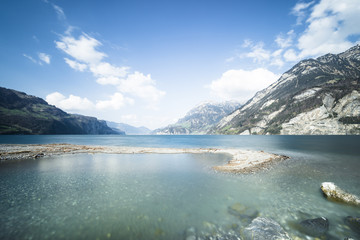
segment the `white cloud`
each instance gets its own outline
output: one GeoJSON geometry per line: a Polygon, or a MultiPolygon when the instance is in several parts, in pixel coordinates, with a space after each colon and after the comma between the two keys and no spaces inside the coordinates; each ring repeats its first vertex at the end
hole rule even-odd
{"type": "Polygon", "coordinates": [[[32,57],[26,54],[23,54],[24,57],[28,59],[34,63],[38,63],[38,61],[37,61],[32,57]]]}
{"type": "Polygon", "coordinates": [[[87,65],[85,64],[80,63],[76,61],[68,59],[69,58],[64,58],[65,62],[72,68],[76,70],[81,72],[85,70],[86,68],[87,70],[87,65]]]}
{"type": "Polygon", "coordinates": [[[130,98],[123,97],[123,94],[129,94],[147,100],[152,107],[165,93],[155,87],[156,82],[152,79],[150,74],[146,75],[140,72],[136,71],[133,73],[129,74],[130,67],[124,66],[116,66],[102,59],[108,55],[96,49],[102,45],[99,41],[83,33],[78,38],[74,38],[71,34],[72,31],[68,31],[66,36],[61,37],[61,41],[56,41],[56,46],[74,59],[64,58],[67,64],[72,68],[79,71],[83,71],[87,69],[91,72],[96,79],[96,82],[101,85],[112,85],[116,86],[119,92],[112,96],[111,100],[103,101],[99,101],[96,105],[100,108],[107,108],[111,106],[118,108],[123,104],[120,103],[124,102],[131,103],[130,98]],[[114,99],[118,100],[120,104],[116,105],[114,99]]]}
{"type": "Polygon", "coordinates": [[[209,87],[212,93],[213,94],[223,99],[229,100],[230,99],[236,99],[240,101],[244,102],[251,98],[256,92],[263,89],[268,86],[279,78],[279,76],[266,69],[262,68],[258,68],[251,71],[241,70],[243,69],[233,70],[229,70],[222,74],[221,78],[216,80],[211,83],[209,87]]]}
{"type": "Polygon", "coordinates": [[[41,61],[46,63],[49,64],[50,64],[50,55],[43,53],[38,53],[38,56],[41,61]]]}
{"type": "Polygon", "coordinates": [[[269,60],[271,56],[271,52],[267,50],[264,49],[264,43],[261,42],[257,44],[251,46],[252,51],[247,53],[245,56],[253,59],[253,61],[257,63],[261,63],[269,60]]]}
{"type": "Polygon", "coordinates": [[[66,19],[65,13],[64,12],[62,8],[57,5],[53,4],[52,5],[59,19],[62,20],[66,19]]]}
{"type": "Polygon", "coordinates": [[[307,3],[305,2],[300,2],[295,5],[292,10],[291,13],[292,14],[298,17],[296,23],[297,25],[301,25],[303,21],[305,18],[306,14],[305,10],[306,10],[315,2],[313,1],[307,3]]]}
{"type": "Polygon", "coordinates": [[[107,76],[109,77],[101,77],[96,80],[97,83],[101,85],[115,85],[115,86],[119,84],[120,84],[121,80],[120,78],[112,76],[107,76]]]}
{"type": "Polygon", "coordinates": [[[22,55],[31,61],[36,64],[43,65],[43,63],[50,64],[50,55],[43,53],[38,53],[38,60],[31,56],[26,54],[24,54],[22,55]]]}
{"type": "Polygon", "coordinates": [[[129,74],[126,79],[121,80],[121,81],[118,86],[118,89],[123,92],[131,94],[150,101],[154,102],[158,101],[161,97],[165,95],[165,92],[157,89],[155,86],[155,81],[151,79],[151,74],[145,75],[142,73],[136,71],[132,74],[129,74]]]}
{"type": "Polygon", "coordinates": [[[120,93],[116,93],[110,97],[110,100],[107,100],[97,101],[96,106],[96,108],[101,110],[106,109],[112,109],[117,110],[126,105],[127,104],[132,104],[134,103],[133,99],[125,97],[120,93]]]}
{"type": "Polygon", "coordinates": [[[282,34],[280,34],[276,37],[275,41],[280,48],[282,49],[290,47],[292,44],[294,36],[295,36],[294,31],[295,30],[290,30],[286,35],[282,34]]]}
{"type": "Polygon", "coordinates": [[[357,37],[359,41],[360,29],[360,0],[344,0],[340,1],[330,0],[321,0],[318,4],[314,5],[310,16],[306,21],[308,25],[305,31],[298,40],[297,46],[300,50],[299,54],[300,58],[303,58],[311,56],[317,56],[331,52],[332,53],[339,53],[349,48],[354,45],[354,42],[349,40],[349,37],[357,37]]]}
{"type": "Polygon", "coordinates": [[[46,100],[48,103],[64,110],[86,110],[91,109],[95,106],[94,105],[90,100],[86,98],[82,98],[78,96],[71,95],[68,97],[66,97],[57,91],[46,96],[46,100]]]}
{"type": "Polygon", "coordinates": [[[101,52],[96,49],[98,47],[102,44],[97,40],[85,34],[83,34],[77,39],[70,35],[61,37],[61,41],[55,41],[57,48],[63,51],[78,61],[78,62],[90,64],[98,64],[103,58],[107,56],[105,53],[101,52]]]}
{"type": "Polygon", "coordinates": [[[284,59],[289,62],[292,62],[301,60],[301,59],[296,53],[294,50],[295,49],[291,49],[287,50],[284,54],[284,59]]]}
{"type": "Polygon", "coordinates": [[[249,47],[253,45],[253,42],[249,39],[245,39],[242,45],[243,48],[245,48],[249,47]]]}
{"type": "Polygon", "coordinates": [[[99,63],[94,65],[90,67],[90,70],[95,76],[100,77],[110,77],[108,76],[115,77],[123,77],[127,75],[129,68],[130,67],[116,67],[112,65],[107,62],[101,62],[99,63]]]}

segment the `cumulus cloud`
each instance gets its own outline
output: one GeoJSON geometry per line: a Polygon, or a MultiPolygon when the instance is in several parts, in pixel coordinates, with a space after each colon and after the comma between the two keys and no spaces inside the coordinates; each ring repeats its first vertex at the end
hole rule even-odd
{"type": "Polygon", "coordinates": [[[67,97],[62,94],[58,92],[54,92],[46,96],[46,101],[50,104],[67,111],[90,110],[118,110],[126,105],[130,105],[134,103],[133,99],[125,97],[120,93],[115,93],[109,97],[109,100],[99,100],[94,103],[87,98],[84,98],[77,96],[71,94],[67,97]]]}
{"type": "Polygon", "coordinates": [[[300,51],[298,55],[302,58],[310,56],[317,56],[331,52],[332,53],[339,53],[349,48],[354,45],[354,41],[349,40],[350,37],[356,37],[358,42],[360,39],[360,28],[358,23],[360,22],[360,4],[359,0],[344,0],[340,1],[330,0],[321,0],[318,4],[314,5],[311,13],[309,17],[306,21],[308,25],[305,31],[298,40],[297,46],[300,51]]]}
{"type": "MultiPolygon", "coordinates": [[[[98,49],[102,44],[98,40],[83,33],[77,38],[71,35],[71,31],[67,31],[66,36],[62,36],[60,40],[56,42],[56,47],[75,59],[64,58],[67,64],[72,68],[78,71],[82,71],[87,70],[91,72],[96,79],[96,82],[101,85],[114,85],[120,92],[110,98],[115,98],[121,102],[123,101],[120,97],[124,97],[126,103],[130,103],[129,98],[123,96],[123,94],[129,94],[147,100],[151,104],[157,101],[166,93],[156,88],[156,82],[152,79],[150,74],[146,75],[137,71],[130,73],[130,67],[124,66],[116,66],[104,60],[104,58],[108,55],[98,49]]],[[[101,108],[105,108],[105,106],[115,106],[113,99],[107,101],[99,101],[98,103],[101,108]]]]}
{"type": "Polygon", "coordinates": [[[72,68],[76,70],[81,72],[85,70],[86,68],[87,70],[87,65],[85,64],[80,63],[76,61],[68,59],[69,58],[64,58],[65,62],[72,68]]]}
{"type": "Polygon", "coordinates": [[[90,71],[96,76],[99,77],[110,77],[108,76],[115,77],[123,77],[127,75],[129,68],[130,67],[117,67],[112,65],[107,62],[101,62],[97,64],[90,67],[90,71]]]}
{"type": "Polygon", "coordinates": [[[152,79],[150,74],[145,75],[142,73],[137,71],[132,74],[129,74],[126,79],[121,80],[118,86],[118,89],[123,92],[129,93],[135,96],[149,100],[154,102],[158,101],[161,97],[165,95],[165,92],[157,89],[155,86],[155,81],[152,79]]]}
{"type": "Polygon", "coordinates": [[[97,101],[96,106],[96,108],[101,110],[106,109],[112,109],[117,110],[126,105],[127,104],[132,104],[134,103],[133,99],[125,97],[120,93],[116,92],[118,93],[116,93],[110,97],[110,100],[97,101]]]}
{"type": "Polygon", "coordinates": [[[279,76],[266,69],[262,68],[258,68],[250,71],[240,69],[236,70],[229,70],[222,74],[221,78],[218,79],[212,82],[209,87],[211,91],[214,95],[227,100],[232,99],[236,99],[240,101],[244,102],[251,98],[256,92],[263,89],[268,86],[279,78],[279,76]]]}
{"type": "MultiPolygon", "coordinates": [[[[255,63],[259,63],[282,67],[287,63],[293,63],[306,58],[314,58],[329,53],[339,53],[344,51],[351,47],[355,44],[360,42],[360,11],[360,4],[359,0],[344,0],[340,1],[334,0],[321,0],[318,2],[313,1],[309,2],[299,2],[292,8],[291,13],[297,17],[297,24],[303,25],[303,32],[295,32],[301,28],[293,28],[285,34],[281,33],[276,36],[275,41],[278,48],[274,49],[266,48],[263,42],[255,43],[247,38],[241,46],[251,49],[247,52],[238,56],[242,57],[252,58],[255,63]]],[[[234,57],[228,60],[233,61],[234,57]]]]}
{"type": "Polygon", "coordinates": [[[62,94],[58,92],[54,92],[46,96],[46,100],[48,103],[64,110],[87,110],[91,109],[95,106],[94,105],[90,100],[86,98],[82,98],[78,96],[71,95],[68,97],[66,97],[62,94]]]}
{"type": "Polygon", "coordinates": [[[70,35],[66,36],[62,36],[60,41],[55,41],[57,48],[63,51],[75,59],[79,62],[90,64],[96,64],[100,62],[103,58],[107,56],[106,54],[102,52],[97,50],[97,47],[101,46],[101,43],[97,40],[84,33],[77,39],[70,35]]]}

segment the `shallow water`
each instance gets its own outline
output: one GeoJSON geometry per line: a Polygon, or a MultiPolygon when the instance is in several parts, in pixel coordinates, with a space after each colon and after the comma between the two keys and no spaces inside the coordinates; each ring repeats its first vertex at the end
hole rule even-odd
{"type": "MultiPolygon", "coordinates": [[[[214,224],[226,230],[236,226],[236,232],[247,226],[248,222],[229,213],[228,207],[238,203],[250,209],[257,210],[260,216],[269,217],[280,223],[292,236],[311,239],[293,227],[294,223],[310,218],[327,217],[331,223],[326,239],[340,239],[351,236],[355,239],[360,237],[345,225],[343,219],[347,216],[360,216],[359,208],[327,201],[322,195],[319,189],[321,182],[332,181],[345,190],[360,196],[360,161],[357,149],[354,145],[360,146],[359,137],[289,137],[267,138],[255,137],[227,136],[151,137],[126,138],[101,137],[102,141],[88,140],[81,137],[48,136],[43,138],[36,136],[33,142],[50,143],[49,139],[80,144],[93,144],[113,145],[170,147],[215,147],[220,146],[259,149],[290,155],[290,159],[275,165],[270,169],[255,174],[241,175],[215,173],[210,167],[227,162],[230,157],[220,154],[134,154],[125,155],[103,154],[82,154],[58,156],[18,162],[4,163],[0,164],[0,239],[183,239],[186,228],[193,227],[199,232],[212,232],[214,224]],[[157,139],[152,146],[150,139],[157,139]]],[[[26,141],[32,139],[27,136],[26,141]]]]}

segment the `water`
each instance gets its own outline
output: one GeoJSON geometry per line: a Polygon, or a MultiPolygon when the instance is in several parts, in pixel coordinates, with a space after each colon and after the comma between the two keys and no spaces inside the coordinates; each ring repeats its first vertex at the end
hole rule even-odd
{"type": "Polygon", "coordinates": [[[332,181],[342,188],[360,196],[360,162],[359,155],[360,137],[354,136],[202,136],[0,136],[0,143],[65,143],[96,145],[171,147],[232,147],[261,150],[288,155],[291,159],[278,164],[268,170],[248,175],[237,175],[216,173],[210,167],[228,162],[229,157],[225,155],[207,154],[148,154],[140,155],[87,154],[65,155],[18,162],[2,163],[0,167],[0,239],[184,239],[184,230],[193,226],[198,232],[211,233],[215,225],[227,230],[236,227],[234,231],[240,231],[249,223],[227,212],[228,207],[238,203],[248,208],[259,212],[260,216],[272,218],[281,224],[291,236],[312,239],[292,227],[295,223],[307,218],[326,217],[330,220],[330,229],[326,239],[342,239],[351,235],[356,240],[360,236],[345,225],[343,219],[347,216],[360,216],[359,208],[331,202],[326,200],[319,191],[320,184],[325,181],[332,181]]]}

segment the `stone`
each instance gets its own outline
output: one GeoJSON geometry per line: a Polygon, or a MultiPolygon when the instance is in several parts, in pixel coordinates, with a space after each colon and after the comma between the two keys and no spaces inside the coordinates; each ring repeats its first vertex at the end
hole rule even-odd
{"type": "Polygon", "coordinates": [[[236,203],[228,207],[228,213],[239,218],[242,223],[243,224],[245,225],[250,224],[252,220],[259,216],[259,211],[253,208],[247,207],[243,205],[240,203],[236,203]]]}
{"type": "Polygon", "coordinates": [[[355,217],[349,216],[344,219],[345,224],[349,226],[351,230],[352,230],[357,233],[360,234],[360,217],[355,217]]]}
{"type": "Polygon", "coordinates": [[[196,237],[196,231],[194,227],[189,227],[191,228],[186,229],[185,234],[185,240],[194,240],[198,239],[196,237]]]}
{"type": "Polygon", "coordinates": [[[299,230],[306,234],[310,236],[316,237],[320,237],[325,235],[329,228],[329,221],[328,219],[324,217],[319,217],[321,218],[309,219],[305,220],[300,222],[299,230]]]}
{"type": "Polygon", "coordinates": [[[239,231],[236,231],[232,229],[225,230],[224,228],[216,224],[208,222],[204,222],[203,224],[207,231],[198,233],[196,240],[241,240],[240,234],[239,231]]]}
{"type": "Polygon", "coordinates": [[[341,189],[332,182],[323,182],[321,185],[321,189],[324,194],[327,198],[328,199],[333,201],[340,202],[352,205],[356,205],[359,206],[360,204],[360,199],[356,196],[346,192],[345,191],[341,189]]]}
{"type": "Polygon", "coordinates": [[[273,220],[269,218],[266,218],[258,217],[253,220],[249,226],[244,229],[244,236],[245,240],[287,240],[291,239],[287,232],[285,232],[283,228],[280,225],[280,224],[273,220]]]}

